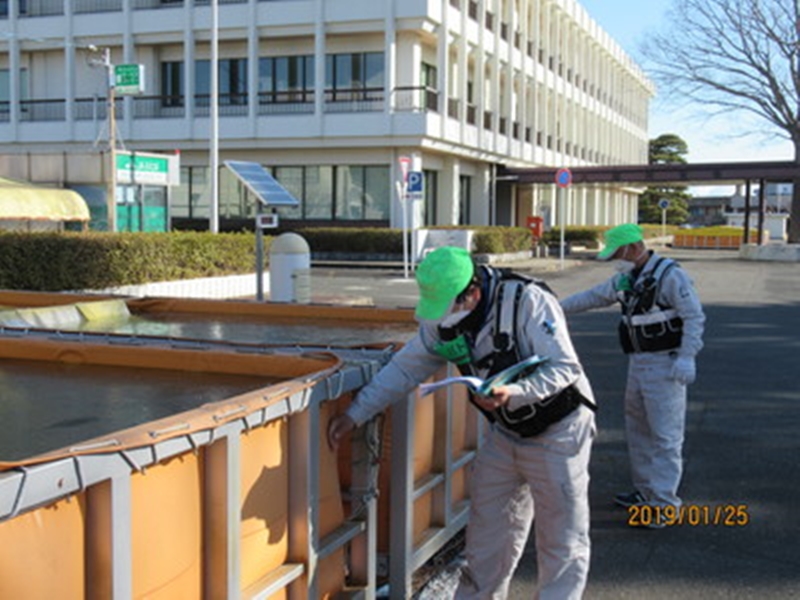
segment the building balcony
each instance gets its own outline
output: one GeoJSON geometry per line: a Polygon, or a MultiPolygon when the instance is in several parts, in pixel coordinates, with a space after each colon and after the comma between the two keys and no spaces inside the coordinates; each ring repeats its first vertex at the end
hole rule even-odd
{"type": "MultiPolygon", "coordinates": [[[[454,98],[442,98],[439,91],[425,86],[402,86],[394,89],[387,99],[385,88],[326,89],[321,98],[312,90],[261,92],[254,99],[246,93],[219,95],[218,114],[224,125],[221,131],[223,140],[246,140],[251,138],[310,140],[325,137],[346,137],[370,139],[400,135],[435,138],[463,147],[479,149],[483,152],[512,153],[528,156],[532,150],[531,129],[503,115],[454,98]]],[[[96,96],[72,99],[39,99],[22,101],[14,112],[8,102],[0,103],[0,137],[5,140],[4,146],[31,144],[71,144],[97,138],[108,117],[108,97],[96,96]]],[[[211,99],[209,94],[197,94],[191,97],[178,94],[120,97],[115,98],[115,116],[119,133],[127,142],[141,146],[164,141],[180,144],[182,140],[204,139],[208,134],[211,99]]]]}

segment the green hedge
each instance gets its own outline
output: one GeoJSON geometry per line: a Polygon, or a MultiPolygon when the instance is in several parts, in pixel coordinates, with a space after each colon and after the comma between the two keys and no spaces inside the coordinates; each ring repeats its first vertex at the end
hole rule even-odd
{"type": "Polygon", "coordinates": [[[402,229],[378,228],[350,228],[320,227],[318,228],[302,228],[295,231],[308,242],[311,252],[330,252],[364,254],[403,254],[402,229]]]}
{"type": "MultiPolygon", "coordinates": [[[[255,239],[252,233],[175,232],[171,233],[104,233],[100,232],[24,233],[0,233],[0,288],[51,291],[94,289],[159,281],[249,273],[255,270],[255,239]]],[[[313,253],[333,252],[369,255],[403,255],[403,230],[383,228],[310,228],[297,231],[307,240],[313,253]]],[[[477,253],[517,252],[530,249],[530,232],[525,228],[503,227],[471,227],[475,232],[473,250],[477,253]]],[[[272,237],[265,236],[265,263],[268,259],[272,237]]]]}
{"type": "MultiPolygon", "coordinates": [[[[564,235],[565,242],[592,246],[597,244],[602,237],[602,233],[609,228],[601,226],[589,227],[568,227],[565,228],[564,235]]],[[[545,243],[560,243],[560,228],[554,228],[544,233],[542,238],[545,243]]]]}
{"type": "MultiPolygon", "coordinates": [[[[611,226],[568,226],[565,230],[565,242],[597,248],[603,237],[604,232],[611,228],[611,226]]],[[[661,225],[654,225],[642,224],[643,235],[646,240],[662,236],[662,234],[671,235],[678,231],[678,227],[667,225],[664,231],[661,225]]],[[[559,243],[560,239],[560,228],[556,227],[544,233],[543,240],[546,243],[559,243]]]]}
{"type": "MultiPolygon", "coordinates": [[[[309,243],[312,253],[332,252],[362,254],[403,254],[403,233],[402,229],[378,228],[304,228],[297,231],[309,243]]],[[[477,253],[500,253],[530,250],[531,236],[529,229],[522,227],[482,226],[436,226],[429,228],[434,230],[457,229],[469,229],[475,231],[473,242],[473,251],[477,253]]]]}
{"type": "Polygon", "coordinates": [[[0,288],[51,291],[83,289],[98,289],[112,286],[138,284],[147,282],[253,272],[255,263],[254,234],[216,234],[188,232],[174,233],[67,233],[5,233],[0,236],[0,288]]]}

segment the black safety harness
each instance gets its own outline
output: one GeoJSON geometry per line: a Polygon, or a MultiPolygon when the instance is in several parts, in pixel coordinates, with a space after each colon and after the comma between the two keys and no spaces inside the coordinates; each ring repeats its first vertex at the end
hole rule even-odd
{"type": "MultiPolygon", "coordinates": [[[[480,306],[468,317],[452,328],[438,328],[442,340],[465,339],[471,355],[460,361],[455,361],[462,374],[476,375],[478,370],[488,369],[488,377],[521,361],[524,357],[520,356],[517,340],[520,301],[527,286],[534,285],[550,295],[556,295],[543,281],[502,269],[495,269],[498,274],[495,320],[493,328],[493,352],[475,361],[471,354],[475,336],[482,326],[482,311],[480,306]]],[[[583,396],[574,384],[556,394],[539,402],[511,411],[504,406],[492,411],[486,410],[476,403],[471,392],[469,398],[491,423],[498,421],[506,428],[525,438],[539,435],[551,425],[561,420],[574,411],[581,403],[596,411],[595,404],[583,396]]],[[[521,373],[519,377],[526,377],[535,367],[530,371],[521,373]]]]}
{"type": "Polygon", "coordinates": [[[622,311],[621,320],[618,328],[620,343],[625,353],[657,352],[673,350],[681,346],[683,327],[683,322],[673,307],[658,302],[663,279],[668,272],[677,266],[676,262],[668,258],[660,257],[652,270],[638,277],[631,283],[632,277],[628,276],[626,281],[622,278],[618,296],[622,311]]]}

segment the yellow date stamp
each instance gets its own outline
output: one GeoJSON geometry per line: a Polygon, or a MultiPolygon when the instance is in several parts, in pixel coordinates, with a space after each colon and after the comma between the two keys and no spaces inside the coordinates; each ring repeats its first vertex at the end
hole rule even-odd
{"type": "Polygon", "coordinates": [[[628,525],[632,527],[677,526],[702,527],[706,526],[739,527],[747,526],[751,521],[748,504],[684,504],[680,506],[664,506],[644,504],[639,504],[628,507],[628,525]]]}

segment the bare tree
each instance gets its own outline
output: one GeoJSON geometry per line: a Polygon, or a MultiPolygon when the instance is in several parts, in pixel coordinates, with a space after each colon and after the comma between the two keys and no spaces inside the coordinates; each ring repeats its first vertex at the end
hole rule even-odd
{"type": "Polygon", "coordinates": [[[792,141],[795,151],[794,161],[798,164],[798,176],[793,182],[794,193],[790,214],[789,242],[800,243],[800,0],[674,0],[668,16],[670,27],[646,40],[642,49],[643,55],[649,66],[648,73],[668,97],[679,97],[704,105],[713,112],[729,114],[733,111],[755,115],[766,128],[757,133],[785,138],[792,141]]]}

